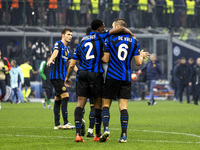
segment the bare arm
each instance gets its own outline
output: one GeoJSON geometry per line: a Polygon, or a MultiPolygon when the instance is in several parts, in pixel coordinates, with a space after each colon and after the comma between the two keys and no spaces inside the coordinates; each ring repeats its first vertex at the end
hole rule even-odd
{"type": "Polygon", "coordinates": [[[143,49],[140,53],[140,55],[136,56],[134,56],[135,62],[137,66],[140,66],[142,63],[144,58],[148,57],[149,56],[149,52],[144,52],[143,49]]]}
{"type": "Polygon", "coordinates": [[[71,60],[70,64],[69,65],[66,77],[65,81],[65,85],[68,86],[70,85],[70,76],[72,72],[74,69],[76,62],[76,60],[71,60]]]}
{"type": "Polygon", "coordinates": [[[48,66],[50,66],[52,62],[53,65],[55,63],[53,62],[54,60],[57,56],[59,52],[57,49],[55,49],[48,62],[47,63],[48,66]]]}
{"type": "MultiPolygon", "coordinates": [[[[79,68],[75,65],[73,70],[74,70],[75,73],[77,73],[78,69],[79,68]]],[[[69,65],[72,61],[72,59],[68,60],[68,61],[69,65]]]]}
{"type": "Polygon", "coordinates": [[[128,29],[124,27],[119,27],[121,28],[114,28],[109,31],[109,33],[110,35],[120,33],[122,32],[123,33],[129,34],[135,38],[136,39],[135,35],[128,29]]]}
{"type": "Polygon", "coordinates": [[[104,57],[103,55],[102,60],[104,63],[108,63],[108,62],[110,58],[110,53],[108,52],[104,52],[104,57]]]}

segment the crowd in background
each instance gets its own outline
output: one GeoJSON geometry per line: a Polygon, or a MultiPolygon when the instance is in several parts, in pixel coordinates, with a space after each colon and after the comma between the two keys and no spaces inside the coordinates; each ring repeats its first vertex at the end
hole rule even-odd
{"type": "Polygon", "coordinates": [[[110,26],[112,21],[116,18],[123,18],[127,21],[128,27],[142,28],[149,27],[173,27],[177,28],[182,27],[189,27],[191,28],[200,27],[200,21],[198,17],[200,14],[200,0],[0,0],[0,25],[24,25],[35,26],[39,25],[44,26],[57,26],[61,25],[76,26],[87,26],[91,20],[96,18],[101,19],[105,22],[106,26],[110,26]]]}

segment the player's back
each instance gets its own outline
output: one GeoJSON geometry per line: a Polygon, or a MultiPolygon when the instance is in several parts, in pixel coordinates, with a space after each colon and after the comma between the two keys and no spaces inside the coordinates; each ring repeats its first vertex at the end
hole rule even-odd
{"type": "Polygon", "coordinates": [[[91,32],[90,35],[87,35],[83,37],[80,43],[76,48],[73,59],[79,60],[80,64],[79,70],[82,70],[90,72],[102,73],[103,71],[101,61],[104,43],[104,40],[100,34],[96,32],[91,32]]]}
{"type": "Polygon", "coordinates": [[[139,53],[139,42],[130,35],[110,35],[110,36],[106,38],[105,45],[105,52],[109,52],[110,54],[110,59],[107,72],[106,78],[111,79],[113,79],[125,81],[130,81],[131,70],[130,65],[133,56],[141,55],[139,53]]]}

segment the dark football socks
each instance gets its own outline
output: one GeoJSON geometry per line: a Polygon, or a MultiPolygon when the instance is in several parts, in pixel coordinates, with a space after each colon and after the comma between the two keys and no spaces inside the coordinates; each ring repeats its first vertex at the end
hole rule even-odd
{"type": "Polygon", "coordinates": [[[89,124],[89,128],[93,129],[94,128],[95,120],[95,107],[93,106],[91,106],[91,108],[89,116],[90,123],[89,124]]]}
{"type": "Polygon", "coordinates": [[[101,114],[104,128],[104,132],[106,129],[107,127],[108,129],[110,116],[109,109],[108,107],[103,107],[102,109],[102,113],[101,114]]]}
{"type": "Polygon", "coordinates": [[[68,123],[68,115],[67,106],[69,98],[70,97],[66,97],[62,99],[61,107],[63,119],[64,121],[64,125],[68,123]]]}
{"type": "Polygon", "coordinates": [[[77,135],[81,136],[81,126],[83,114],[83,108],[79,107],[76,107],[75,112],[74,116],[75,114],[75,120],[76,134],[77,135]]]}
{"type": "Polygon", "coordinates": [[[55,101],[54,106],[54,112],[55,126],[61,125],[60,124],[60,110],[61,100],[57,101],[55,101]]]}
{"type": "Polygon", "coordinates": [[[125,136],[126,138],[127,136],[127,132],[128,118],[128,114],[127,109],[125,109],[121,111],[121,117],[120,115],[121,125],[121,131],[122,129],[121,137],[125,136]]]}
{"type": "Polygon", "coordinates": [[[96,135],[99,137],[101,134],[101,109],[95,109],[95,121],[96,127],[95,125],[96,131],[96,135]]]}

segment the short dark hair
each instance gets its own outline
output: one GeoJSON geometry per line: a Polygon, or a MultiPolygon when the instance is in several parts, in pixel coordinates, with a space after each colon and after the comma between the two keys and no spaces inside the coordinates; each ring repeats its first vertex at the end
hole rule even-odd
{"type": "Polygon", "coordinates": [[[181,60],[185,59],[186,61],[186,58],[185,57],[181,57],[181,60]]]}
{"type": "Polygon", "coordinates": [[[91,27],[87,27],[86,32],[85,30],[87,36],[88,35],[89,35],[92,30],[91,27]]]}
{"type": "Polygon", "coordinates": [[[27,63],[25,62],[30,62],[30,60],[29,59],[25,59],[24,62],[27,63]]]}
{"type": "Polygon", "coordinates": [[[93,30],[97,30],[98,28],[103,26],[103,21],[99,19],[94,19],[91,23],[91,29],[93,30]]]}
{"type": "Polygon", "coordinates": [[[64,28],[62,31],[62,34],[65,34],[67,31],[72,32],[72,30],[68,28],[64,28]]]}
{"type": "Polygon", "coordinates": [[[118,18],[114,20],[115,23],[120,25],[121,26],[126,27],[127,25],[126,21],[122,18],[118,18]]]}

